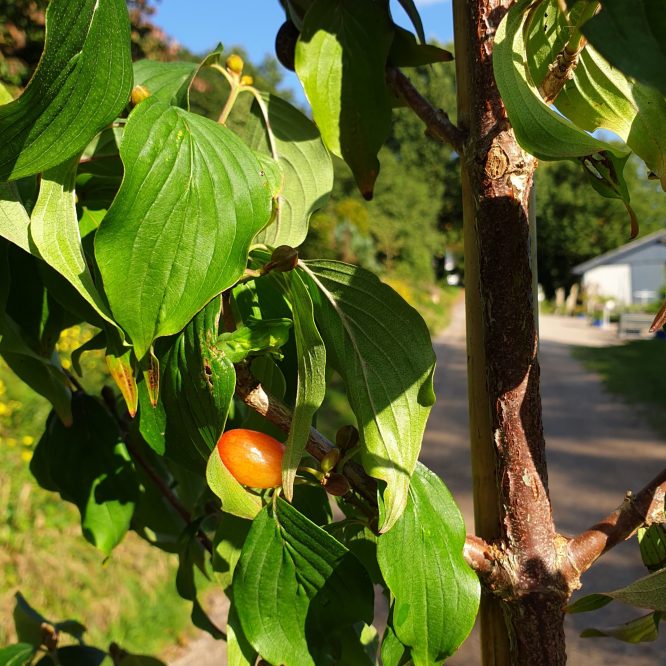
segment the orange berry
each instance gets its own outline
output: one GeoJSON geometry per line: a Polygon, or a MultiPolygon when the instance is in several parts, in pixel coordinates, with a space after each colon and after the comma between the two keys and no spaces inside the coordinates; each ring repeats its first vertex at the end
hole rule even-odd
{"type": "Polygon", "coordinates": [[[232,429],[223,433],[219,439],[217,445],[218,452],[224,465],[240,484],[255,488],[272,488],[280,486],[282,482],[282,472],[281,467],[284,450],[284,445],[274,438],[261,432],[245,429],[232,429]]]}

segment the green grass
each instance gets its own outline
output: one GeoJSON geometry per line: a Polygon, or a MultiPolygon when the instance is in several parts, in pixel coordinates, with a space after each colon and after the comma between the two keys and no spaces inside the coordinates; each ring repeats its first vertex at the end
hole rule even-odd
{"type": "Polygon", "coordinates": [[[666,340],[660,339],[630,341],[625,345],[601,348],[577,347],[573,349],[574,356],[579,359],[590,369],[598,373],[609,391],[621,397],[631,404],[638,406],[644,411],[649,424],[666,440],[666,340]]]}

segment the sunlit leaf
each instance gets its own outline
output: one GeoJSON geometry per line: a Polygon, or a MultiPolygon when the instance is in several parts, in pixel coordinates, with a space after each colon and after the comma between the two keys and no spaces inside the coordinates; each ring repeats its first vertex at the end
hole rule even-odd
{"type": "Polygon", "coordinates": [[[129,20],[125,0],[77,0],[52,0],[48,5],[46,16],[46,38],[44,52],[34,76],[21,96],[16,100],[0,107],[0,135],[3,139],[0,149],[0,180],[14,180],[58,165],[82,151],[90,140],[119,114],[127,103],[132,83],[129,20]]]}

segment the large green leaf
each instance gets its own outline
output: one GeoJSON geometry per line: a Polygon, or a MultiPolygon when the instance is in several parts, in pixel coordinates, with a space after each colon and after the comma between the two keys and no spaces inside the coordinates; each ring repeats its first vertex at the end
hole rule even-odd
{"type": "Polygon", "coordinates": [[[271,212],[271,193],[260,164],[250,149],[228,129],[207,119],[149,98],[137,106],[127,122],[120,151],[125,168],[125,176],[119,192],[100,227],[95,240],[95,252],[113,314],[132,340],[139,359],[145,355],[155,338],[178,332],[213,297],[233,284],[243,274],[250,244],[257,232],[268,222],[271,212]]]}
{"type": "Polygon", "coordinates": [[[299,272],[293,271],[287,275],[288,287],[294,315],[294,328],[298,363],[297,390],[291,425],[285,445],[285,450],[282,462],[282,486],[286,497],[290,502],[293,498],[294,482],[298,467],[306,446],[315,413],[322,404],[326,391],[325,369],[326,365],[326,348],[315,323],[312,298],[299,272]]]}
{"type": "Polygon", "coordinates": [[[591,132],[601,128],[613,131],[632,149],[661,180],[662,188],[666,190],[666,100],[660,92],[626,77],[623,73],[612,67],[589,44],[581,54],[573,76],[565,85],[556,100],[557,108],[580,127],[591,132]]]}
{"type": "Polygon", "coordinates": [[[305,16],[301,33],[296,44],[295,67],[313,111],[313,117],[329,150],[347,162],[364,197],[371,198],[379,169],[377,154],[390,132],[391,104],[385,80],[385,68],[393,36],[392,24],[386,9],[381,3],[352,0],[315,0],[305,16]]]}
{"type": "Polygon", "coordinates": [[[30,218],[24,206],[16,184],[12,183],[0,183],[0,235],[15,244],[26,252],[30,252],[30,237],[29,230],[30,218]]]}
{"type": "Polygon", "coordinates": [[[282,500],[278,500],[274,508],[266,507],[254,520],[236,567],[233,583],[233,598],[243,631],[256,650],[269,662],[295,666],[315,666],[326,643],[333,639],[335,632],[360,620],[369,623],[372,616],[373,592],[369,577],[356,558],[341,544],[282,500]]]}
{"type": "Polygon", "coordinates": [[[497,30],[493,52],[493,66],[495,78],[518,142],[528,152],[540,159],[553,160],[582,157],[605,151],[621,156],[628,152],[624,149],[591,136],[574,125],[571,121],[554,111],[543,102],[530,72],[526,43],[526,27],[532,0],[519,0],[507,13],[497,30]]]}
{"type": "Polygon", "coordinates": [[[83,534],[87,540],[108,555],[122,539],[129,528],[138,494],[138,482],[126,448],[114,420],[96,399],[84,394],[77,394],[72,398],[73,424],[67,429],[58,419],[50,418],[45,432],[38,445],[30,467],[39,483],[52,490],[57,489],[63,499],[74,503],[80,511],[83,534]]]}
{"type": "Polygon", "coordinates": [[[666,2],[662,0],[602,0],[602,10],[582,26],[583,33],[600,53],[614,66],[626,74],[659,90],[666,96],[666,43],[664,39],[666,32],[666,2]]]}
{"type": "Polygon", "coordinates": [[[138,61],[133,64],[135,85],[143,85],[151,95],[164,102],[185,108],[187,103],[189,85],[200,67],[197,63],[181,61],[171,62],[164,62],[146,59],[138,61]]]}
{"type": "Polygon", "coordinates": [[[46,40],[43,54],[36,72],[20,98],[0,108],[0,135],[3,139],[0,149],[0,180],[13,180],[54,167],[83,150],[88,142],[106,125],[115,119],[128,102],[132,82],[129,20],[125,0],[52,0],[48,6],[46,18],[46,40]]]}
{"type": "Polygon", "coordinates": [[[260,512],[262,504],[261,499],[244,488],[234,477],[221,460],[218,450],[214,449],[210,455],[206,470],[206,478],[210,489],[221,499],[223,511],[241,518],[252,519],[260,512]]]}
{"type": "Polygon", "coordinates": [[[264,94],[262,98],[267,112],[268,128],[261,108],[256,99],[251,108],[251,112],[240,132],[250,147],[257,151],[276,157],[281,168],[284,178],[283,188],[278,199],[278,208],[275,220],[257,235],[255,242],[273,246],[286,245],[297,247],[304,241],[307,234],[309,218],[314,212],[325,205],[333,185],[333,168],[330,156],[323,144],[317,127],[300,111],[287,102],[274,95],[264,94]]]}
{"type": "Polygon", "coordinates": [[[393,290],[368,271],[338,262],[320,261],[301,264],[308,276],[315,305],[315,315],[332,365],[344,379],[350,403],[358,421],[361,438],[361,460],[367,474],[386,482],[381,530],[388,531],[399,518],[407,502],[410,478],[415,467],[428,414],[434,402],[432,382],[435,358],[428,330],[420,315],[393,290]]]}
{"type": "Polygon", "coordinates": [[[435,474],[419,463],[412,478],[408,504],[402,516],[389,532],[379,536],[377,548],[377,558],[385,580],[394,599],[392,625],[398,639],[411,649],[411,657],[416,666],[438,663],[452,654],[466,638],[474,625],[480,598],[480,585],[477,577],[464,560],[463,554],[466,532],[460,512],[446,486],[435,474]]]}

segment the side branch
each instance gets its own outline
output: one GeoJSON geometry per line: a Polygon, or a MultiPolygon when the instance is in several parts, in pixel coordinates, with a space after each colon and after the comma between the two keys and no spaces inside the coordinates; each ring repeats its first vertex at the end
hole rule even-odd
{"type": "MultiPolygon", "coordinates": [[[[288,407],[275,398],[266,393],[262,386],[251,374],[246,365],[238,364],[236,368],[237,379],[236,392],[244,403],[285,432],[289,431],[292,420],[292,414],[288,407]]],[[[354,490],[368,501],[372,506],[376,506],[376,481],[368,476],[360,465],[349,461],[345,466],[343,472],[350,482],[354,490]]],[[[315,428],[311,428],[306,448],[313,457],[320,460],[335,446],[315,428]]]]}
{"type": "Polygon", "coordinates": [[[444,143],[451,145],[459,154],[463,154],[463,148],[466,136],[463,131],[451,122],[450,118],[443,110],[435,108],[427,99],[423,97],[406,76],[398,68],[388,67],[387,72],[387,79],[396,94],[404,99],[407,104],[426,125],[428,135],[444,143]]]}
{"type": "Polygon", "coordinates": [[[568,559],[578,575],[586,571],[599,557],[619,543],[630,537],[636,529],[645,524],[661,523],[665,520],[666,467],[635,496],[628,494],[621,506],[601,521],[572,539],[568,545],[568,559]]]}

